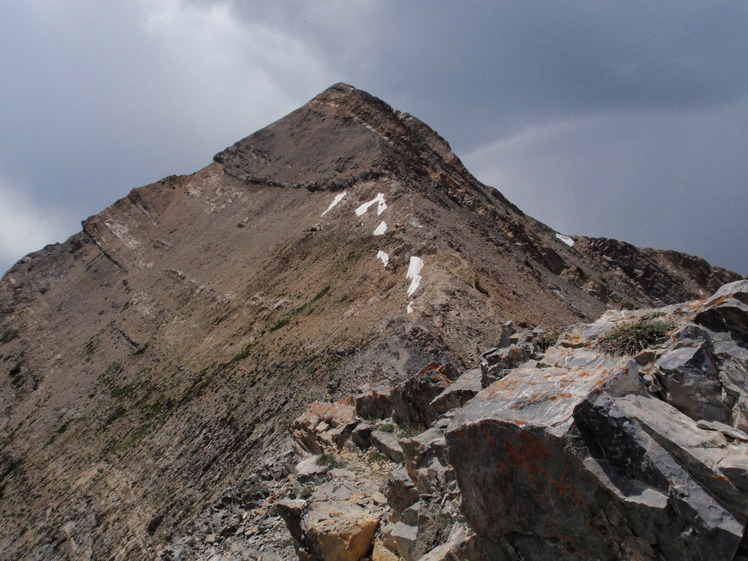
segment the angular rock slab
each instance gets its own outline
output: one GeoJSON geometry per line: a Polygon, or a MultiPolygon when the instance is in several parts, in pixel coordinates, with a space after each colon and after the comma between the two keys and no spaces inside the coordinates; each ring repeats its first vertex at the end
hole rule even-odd
{"type": "Polygon", "coordinates": [[[331,500],[327,501],[309,501],[284,499],[278,503],[277,508],[279,513],[284,519],[292,535],[303,549],[301,552],[309,559],[324,561],[358,561],[371,549],[373,537],[379,525],[380,514],[366,510],[348,501],[331,500]]]}
{"type": "Polygon", "coordinates": [[[313,402],[308,407],[307,411],[292,422],[292,437],[305,449],[314,454],[320,454],[327,449],[333,449],[337,447],[342,431],[347,431],[349,435],[355,426],[355,409],[353,405],[341,402],[332,403],[322,402],[313,402]]]}
{"type": "MultiPolygon", "coordinates": [[[[520,368],[482,391],[456,415],[446,434],[448,453],[460,486],[466,519],[478,536],[484,554],[491,559],[645,560],[732,559],[742,539],[744,520],[739,513],[740,501],[728,508],[702,485],[713,468],[688,471],[701,461],[693,451],[702,437],[712,444],[715,463],[725,442],[695,427],[695,422],[665,403],[647,396],[638,377],[635,363],[627,361],[584,368],[520,368]],[[671,424],[697,432],[693,439],[680,442],[683,452],[676,460],[678,445],[669,433],[671,424]],[[662,422],[656,413],[661,408],[667,411],[662,422]]],[[[730,463],[739,471],[740,461],[730,463]]],[[[729,470],[719,472],[724,478],[729,470]]]]}
{"type": "Polygon", "coordinates": [[[319,559],[326,561],[357,561],[366,554],[371,547],[374,534],[379,524],[379,517],[375,516],[358,506],[345,502],[331,502],[317,503],[302,520],[301,526],[306,540],[319,559]]]}

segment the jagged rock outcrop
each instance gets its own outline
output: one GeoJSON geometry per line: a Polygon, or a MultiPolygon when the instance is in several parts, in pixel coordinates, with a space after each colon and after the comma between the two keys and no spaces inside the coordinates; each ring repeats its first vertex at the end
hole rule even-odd
{"type": "MultiPolygon", "coordinates": [[[[550,346],[547,332],[524,330],[506,344],[520,346],[527,360],[504,369],[501,378],[436,419],[426,431],[410,436],[386,420],[376,421],[398,437],[403,456],[401,467],[393,468],[382,490],[388,502],[378,536],[372,535],[369,550],[377,543],[380,556],[409,561],[458,559],[465,561],[532,559],[537,560],[735,560],[747,558],[746,523],[748,516],[748,435],[743,431],[748,375],[745,328],[748,323],[748,280],[724,286],[710,298],[653,310],[610,312],[592,324],[568,326],[550,346]]],[[[482,355],[485,366],[502,352],[496,348],[482,355]]],[[[464,374],[474,388],[480,373],[474,369],[464,374]]],[[[319,443],[331,442],[329,437],[319,433],[319,443]]],[[[349,442],[338,445],[351,451],[356,448],[349,442]]],[[[409,381],[415,384],[423,371],[409,381]]]]}
{"type": "Polygon", "coordinates": [[[646,314],[609,313],[589,327],[572,328],[539,361],[515,369],[478,395],[457,414],[447,433],[451,461],[460,484],[466,518],[479,537],[485,554],[494,559],[529,557],[536,559],[733,559],[743,539],[746,519],[745,472],[734,466],[745,466],[748,455],[741,402],[748,387],[748,367],[740,329],[729,330],[725,322],[712,322],[718,331],[705,327],[702,321],[729,307],[730,325],[739,326],[748,321],[748,313],[735,313],[748,293],[748,281],[725,286],[707,301],[679,305],[646,314]],[[632,359],[613,357],[588,349],[598,339],[612,343],[643,322],[661,322],[663,341],[632,359]]]}
{"type": "MultiPolygon", "coordinates": [[[[176,559],[233,544],[241,551],[233,526],[249,541],[276,527],[217,520],[219,511],[232,519],[237,513],[214,509],[234,486],[287,448],[287,428],[307,403],[353,395],[363,384],[397,386],[431,362],[450,362],[459,371],[502,336],[498,327],[511,318],[519,328],[540,325],[555,327],[596,318],[609,307],[645,306],[692,297],[739,276],[686,256],[628,247],[616,252],[580,236],[563,236],[525,214],[470,175],[443,139],[421,122],[352,87],[338,83],[295,112],[216,155],[213,163],[191,175],[170,177],[140,188],[84,222],[80,234],[21,259],[0,281],[0,523],[0,557],[16,559],[151,559],[163,554],[176,559]]],[[[316,423],[335,445],[351,437],[396,452],[384,436],[342,423],[333,435],[316,423]]],[[[425,404],[409,422],[424,425],[469,394],[425,404]]],[[[710,329],[733,322],[727,307],[704,324],[710,329]]],[[[275,539],[271,549],[279,556],[286,550],[275,539]]],[[[235,508],[250,514],[256,509],[246,504],[235,508]]],[[[676,392],[676,379],[662,391],[676,392]]]]}

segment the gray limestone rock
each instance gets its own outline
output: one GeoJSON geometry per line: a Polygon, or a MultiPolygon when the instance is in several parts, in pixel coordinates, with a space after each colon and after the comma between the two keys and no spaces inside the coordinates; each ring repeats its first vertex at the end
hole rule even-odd
{"type": "Polygon", "coordinates": [[[482,355],[480,366],[482,375],[481,380],[481,386],[485,388],[492,383],[498,380],[510,370],[518,366],[529,359],[528,351],[523,347],[517,344],[513,344],[508,347],[490,350],[482,355]]]}
{"type": "Polygon", "coordinates": [[[384,492],[391,510],[391,521],[398,522],[402,513],[408,508],[417,502],[419,498],[419,494],[413,481],[404,467],[401,467],[391,473],[384,487],[384,492]]]}
{"type": "Polygon", "coordinates": [[[473,368],[465,372],[451,385],[446,388],[437,396],[432,400],[431,405],[436,413],[440,415],[448,411],[462,406],[482,389],[481,381],[482,375],[480,368],[473,368]]]}
{"type": "Polygon", "coordinates": [[[454,471],[449,464],[447,457],[446,442],[444,435],[444,428],[435,426],[417,435],[400,441],[402,448],[406,470],[421,494],[441,494],[445,492],[449,482],[454,479],[454,471]]]}
{"type": "Polygon", "coordinates": [[[304,460],[303,460],[296,465],[294,469],[294,473],[296,478],[300,483],[304,483],[327,472],[330,468],[329,466],[318,463],[319,456],[313,456],[304,460]]]}
{"type": "Polygon", "coordinates": [[[416,503],[403,512],[401,517],[392,530],[391,536],[396,545],[397,551],[401,558],[405,561],[416,561],[413,557],[415,550],[418,537],[418,523],[420,508],[420,503],[416,503]]]}
{"type": "Polygon", "coordinates": [[[383,387],[375,387],[367,390],[354,397],[356,414],[363,419],[384,419],[392,416],[393,408],[393,404],[391,394],[391,388],[383,387]]]}
{"type": "Polygon", "coordinates": [[[742,343],[748,343],[748,280],[742,280],[724,285],[708,300],[705,305],[695,316],[696,322],[716,331],[728,331],[734,334],[742,343]]]}
{"type": "Polygon", "coordinates": [[[371,434],[375,427],[371,423],[361,422],[353,430],[351,436],[351,440],[360,448],[364,450],[369,448],[371,445],[371,434]]]}
{"type": "Polygon", "coordinates": [[[397,437],[391,432],[387,432],[379,430],[376,430],[371,433],[371,438],[372,446],[378,450],[393,461],[398,462],[403,462],[403,453],[397,437]]]}
{"type": "Polygon", "coordinates": [[[453,384],[458,377],[458,373],[451,364],[432,362],[415,375],[393,389],[392,393],[393,409],[393,418],[397,423],[407,427],[415,427],[424,428],[429,426],[439,415],[431,404],[432,400],[453,384]]]}
{"type": "Polygon", "coordinates": [[[457,414],[446,434],[450,461],[456,471],[468,523],[479,537],[483,553],[490,558],[609,560],[634,558],[647,560],[732,559],[741,541],[745,519],[745,505],[739,489],[743,482],[739,459],[743,457],[747,448],[730,449],[722,434],[698,429],[694,421],[661,401],[647,395],[637,378],[635,364],[623,361],[589,368],[518,369],[480,393],[457,414]],[[726,474],[733,466],[718,467],[721,458],[733,458],[735,484],[726,474]]]}
{"type": "Polygon", "coordinates": [[[722,422],[729,421],[731,409],[723,400],[718,370],[705,345],[687,346],[671,350],[662,355],[656,363],[658,381],[666,393],[666,401],[694,419],[718,420],[722,422]]]}

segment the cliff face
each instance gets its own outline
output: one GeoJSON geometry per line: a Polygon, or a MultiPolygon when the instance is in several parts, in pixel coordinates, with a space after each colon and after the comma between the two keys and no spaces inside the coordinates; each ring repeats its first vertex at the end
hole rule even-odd
{"type": "Polygon", "coordinates": [[[309,400],[345,396],[364,382],[399,382],[432,360],[449,360],[460,367],[497,342],[498,328],[507,318],[528,325],[557,326],[597,317],[609,307],[649,306],[693,298],[739,276],[684,255],[637,248],[611,241],[562,236],[528,216],[468,173],[445,141],[423,123],[348,85],[335,85],[298,110],[217,155],[214,162],[192,175],[167,178],[139,189],[83,223],[83,232],[22,259],[0,281],[0,430],[2,557],[21,559],[110,558],[151,559],[168,538],[184,530],[192,518],[284,440],[288,423],[309,400]]]}

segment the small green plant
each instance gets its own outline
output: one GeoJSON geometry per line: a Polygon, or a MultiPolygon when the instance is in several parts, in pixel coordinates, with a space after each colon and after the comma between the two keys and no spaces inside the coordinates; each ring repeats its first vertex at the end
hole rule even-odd
{"type": "Polygon", "coordinates": [[[0,345],[6,344],[12,341],[18,337],[20,331],[13,329],[9,329],[4,331],[0,338],[0,345]]]}
{"type": "Polygon", "coordinates": [[[533,344],[535,348],[543,352],[557,343],[561,335],[561,331],[557,330],[552,330],[541,334],[533,340],[533,344]]]}
{"type": "Polygon", "coordinates": [[[273,326],[270,328],[270,332],[273,332],[278,330],[286,326],[290,323],[290,318],[284,318],[279,321],[273,326]]]}
{"type": "Polygon", "coordinates": [[[137,388],[137,383],[132,383],[130,384],[124,385],[116,387],[111,391],[111,397],[116,398],[122,398],[127,397],[134,393],[137,388]]]}
{"type": "Polygon", "coordinates": [[[666,316],[666,313],[661,311],[652,311],[646,313],[642,315],[641,320],[649,320],[657,318],[666,316]]]}
{"type": "Polygon", "coordinates": [[[317,459],[317,465],[328,466],[331,468],[341,468],[346,467],[347,463],[341,460],[331,453],[322,453],[317,459]]]}
{"type": "Polygon", "coordinates": [[[12,443],[15,439],[18,432],[24,424],[24,421],[21,421],[15,429],[14,429],[6,436],[0,441],[0,451],[12,443]]]}
{"type": "Polygon", "coordinates": [[[50,445],[57,439],[57,437],[63,434],[67,431],[70,422],[66,422],[55,430],[51,435],[45,444],[45,446],[50,445]]]}
{"type": "Polygon", "coordinates": [[[474,280],[474,285],[475,289],[479,291],[481,293],[487,296],[490,296],[490,294],[486,288],[482,286],[477,276],[474,280]]]}
{"type": "Polygon", "coordinates": [[[16,363],[9,371],[9,376],[11,379],[11,384],[13,388],[18,389],[23,385],[24,378],[21,374],[21,370],[25,362],[24,358],[22,356],[16,363]]]}
{"type": "Polygon", "coordinates": [[[146,344],[141,345],[135,349],[132,353],[133,356],[136,356],[141,355],[145,353],[149,346],[148,342],[144,343],[146,344]]]}
{"type": "Polygon", "coordinates": [[[254,343],[249,343],[225,364],[225,366],[229,366],[235,363],[243,360],[250,356],[254,343]]]}
{"type": "Polygon", "coordinates": [[[331,287],[331,285],[327,285],[319,292],[315,295],[309,303],[310,304],[312,304],[318,301],[328,293],[331,287]]]}
{"type": "Polygon", "coordinates": [[[379,431],[391,433],[395,432],[396,426],[392,423],[385,423],[377,427],[379,431]]]}
{"type": "Polygon", "coordinates": [[[440,508],[438,508],[431,518],[430,522],[419,537],[416,542],[413,558],[420,558],[435,547],[446,542],[453,527],[456,521],[454,517],[440,508]]]}
{"type": "Polygon", "coordinates": [[[89,357],[93,355],[97,348],[99,343],[97,337],[90,337],[84,346],[85,355],[89,357]]]}
{"type": "Polygon", "coordinates": [[[102,424],[101,428],[104,429],[125,415],[126,409],[121,406],[117,406],[104,420],[102,424]]]}
{"type": "Polygon", "coordinates": [[[370,448],[367,453],[367,457],[370,462],[384,462],[390,459],[378,450],[374,448],[370,448]]]}
{"type": "Polygon", "coordinates": [[[600,338],[599,346],[604,352],[615,355],[635,354],[653,344],[658,340],[666,336],[667,332],[673,328],[673,324],[667,321],[656,319],[647,319],[643,317],[634,323],[619,326],[613,329],[600,338]]]}

